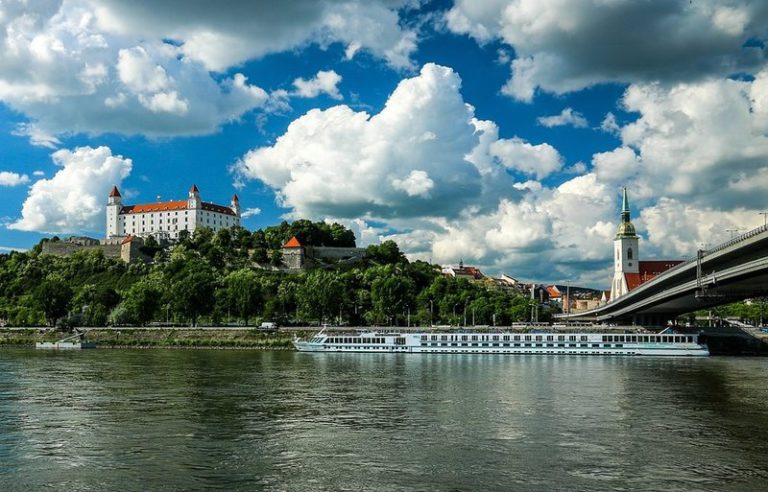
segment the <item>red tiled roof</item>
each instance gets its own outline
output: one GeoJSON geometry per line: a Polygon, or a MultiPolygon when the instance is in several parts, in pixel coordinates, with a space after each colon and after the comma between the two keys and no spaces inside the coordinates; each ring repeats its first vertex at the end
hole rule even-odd
{"type": "Polygon", "coordinates": [[[161,202],[149,204],[143,204],[124,206],[121,210],[120,214],[130,214],[165,211],[182,210],[187,210],[187,200],[180,200],[178,201],[161,202]]]}
{"type": "Polygon", "coordinates": [[[630,291],[653,279],[667,270],[683,262],[680,260],[650,260],[648,261],[640,261],[638,265],[639,269],[639,273],[625,273],[625,278],[628,290],[630,291]]]}
{"type": "Polygon", "coordinates": [[[109,197],[121,197],[121,195],[116,185],[113,185],[113,187],[109,195],[109,197]]]}
{"type": "Polygon", "coordinates": [[[647,261],[639,261],[639,268],[640,274],[648,274],[657,275],[683,262],[682,260],[651,260],[647,261]]]}
{"type": "Polygon", "coordinates": [[[301,243],[299,241],[296,236],[292,236],[283,246],[283,248],[298,248],[302,247],[301,243]]]}
{"type": "Polygon", "coordinates": [[[231,208],[211,203],[203,202],[201,206],[203,210],[216,212],[218,213],[235,216],[236,215],[231,208]]]}
{"type": "Polygon", "coordinates": [[[132,241],[136,238],[135,237],[131,235],[129,235],[125,237],[121,243],[121,245],[123,245],[132,241]]]}
{"type": "MultiPolygon", "coordinates": [[[[170,211],[187,210],[188,201],[184,200],[161,202],[149,204],[143,204],[124,206],[121,210],[120,214],[132,214],[154,212],[170,211]]],[[[203,202],[200,209],[207,211],[211,211],[232,216],[236,215],[231,208],[211,203],[203,202]]]]}

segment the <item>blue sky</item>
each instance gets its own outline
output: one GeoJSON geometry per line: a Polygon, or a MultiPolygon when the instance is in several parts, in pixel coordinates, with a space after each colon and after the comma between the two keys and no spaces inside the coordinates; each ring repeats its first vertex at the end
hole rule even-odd
{"type": "Polygon", "coordinates": [[[182,198],[195,182],[204,199],[225,204],[236,191],[249,214],[242,223],[251,230],[292,218],[340,221],[355,231],[361,245],[394,238],[409,256],[446,264],[463,260],[487,271],[538,281],[574,280],[598,288],[608,283],[621,187],[628,186],[643,258],[690,257],[701,244],[716,244],[730,237],[729,229],[747,230],[761,225],[768,174],[768,91],[765,42],[768,37],[768,5],[761,1],[579,0],[336,1],[228,2],[226,9],[206,2],[95,0],[4,1],[0,9],[0,251],[24,249],[53,234],[104,235],[104,202],[112,183],[118,184],[128,204],[182,198]]]}

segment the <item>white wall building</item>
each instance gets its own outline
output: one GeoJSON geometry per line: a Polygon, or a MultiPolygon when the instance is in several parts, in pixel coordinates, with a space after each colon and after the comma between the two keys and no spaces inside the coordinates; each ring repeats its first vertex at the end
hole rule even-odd
{"type": "Polygon", "coordinates": [[[189,192],[188,199],[147,204],[129,205],[122,204],[122,199],[119,191],[115,185],[108,196],[106,234],[107,239],[129,236],[147,237],[151,235],[156,238],[177,239],[181,231],[185,230],[192,233],[199,227],[208,227],[215,231],[240,225],[240,207],[237,195],[233,195],[230,207],[201,201],[198,187],[194,184],[189,192]]]}

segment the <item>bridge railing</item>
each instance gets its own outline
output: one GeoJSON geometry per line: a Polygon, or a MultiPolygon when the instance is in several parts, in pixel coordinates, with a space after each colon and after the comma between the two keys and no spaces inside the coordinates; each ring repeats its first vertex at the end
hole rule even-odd
{"type": "Polygon", "coordinates": [[[733,245],[755,236],[768,230],[768,226],[764,225],[749,231],[741,235],[735,237],[715,247],[704,252],[706,254],[711,254],[729,247],[733,245]]]}
{"type": "MultiPolygon", "coordinates": [[[[735,237],[710,249],[702,251],[702,256],[707,256],[727,248],[738,243],[762,233],[768,230],[768,226],[764,225],[749,231],[741,235],[735,237]]],[[[685,261],[666,270],[654,278],[655,281],[658,278],[677,271],[692,263],[696,262],[697,258],[696,256],[685,259],[685,261]]]]}

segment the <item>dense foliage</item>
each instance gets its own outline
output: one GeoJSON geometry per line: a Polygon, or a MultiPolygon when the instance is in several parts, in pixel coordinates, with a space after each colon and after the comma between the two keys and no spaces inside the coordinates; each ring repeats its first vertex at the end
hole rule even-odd
{"type": "Polygon", "coordinates": [[[144,325],[149,323],[208,324],[250,323],[268,319],[283,324],[405,325],[454,324],[503,324],[530,319],[530,301],[524,297],[463,280],[440,276],[439,267],[421,261],[409,262],[393,241],[367,247],[365,258],[356,264],[341,263],[310,271],[288,272],[272,266],[280,264],[280,246],[294,234],[303,244],[348,247],[356,245],[354,234],[342,226],[301,220],[251,232],[241,227],[215,232],[205,228],[183,238],[171,249],[157,248],[153,264],[136,263],[127,265],[120,261],[104,257],[100,251],[84,251],[65,257],[42,255],[40,244],[28,252],[0,255],[0,317],[11,325],[22,326],[62,323],[75,326],[144,325]]]}

